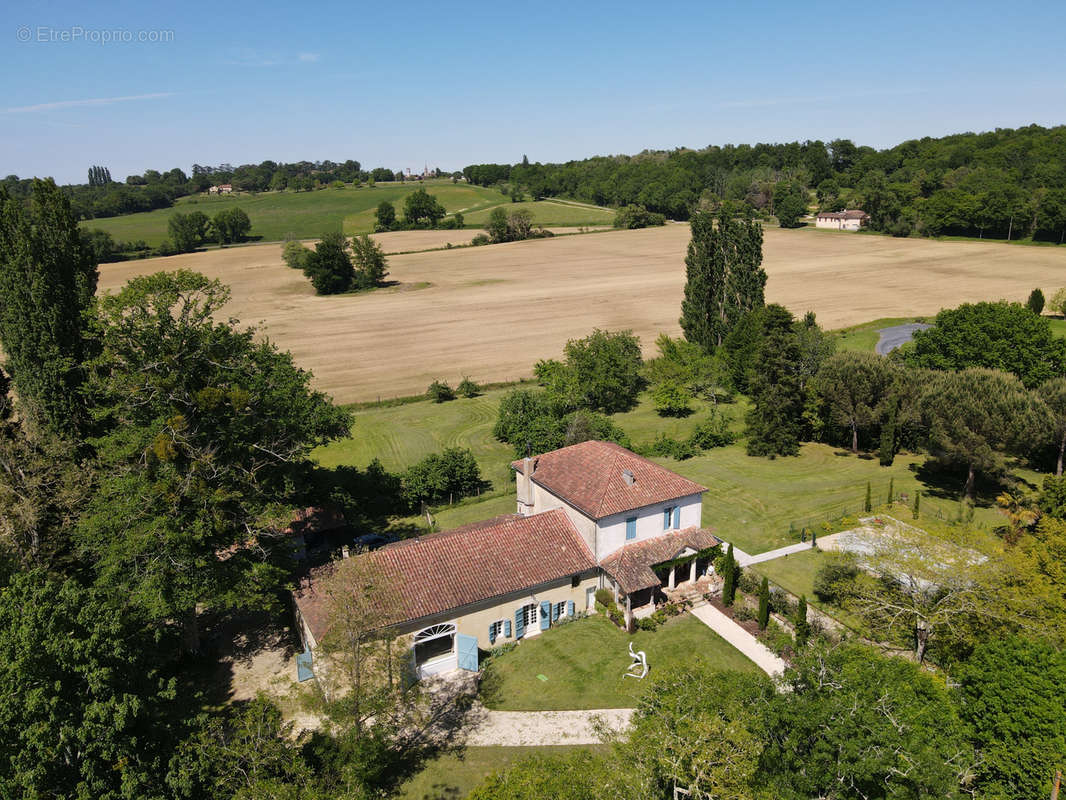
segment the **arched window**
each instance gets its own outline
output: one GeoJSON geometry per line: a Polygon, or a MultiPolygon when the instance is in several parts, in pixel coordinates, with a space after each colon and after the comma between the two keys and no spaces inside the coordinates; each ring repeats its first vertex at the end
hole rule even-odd
{"type": "Polygon", "coordinates": [[[430,660],[451,654],[454,650],[454,640],[457,626],[453,623],[443,623],[430,626],[415,634],[414,638],[415,664],[423,664],[430,660]]]}

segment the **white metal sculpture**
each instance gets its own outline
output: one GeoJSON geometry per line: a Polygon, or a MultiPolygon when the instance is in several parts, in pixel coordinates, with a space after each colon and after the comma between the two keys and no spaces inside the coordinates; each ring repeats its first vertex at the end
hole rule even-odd
{"type": "Polygon", "coordinates": [[[648,665],[645,651],[638,651],[634,652],[631,640],[629,643],[629,653],[632,659],[632,662],[623,676],[633,677],[639,679],[643,679],[648,673],[648,665]]]}

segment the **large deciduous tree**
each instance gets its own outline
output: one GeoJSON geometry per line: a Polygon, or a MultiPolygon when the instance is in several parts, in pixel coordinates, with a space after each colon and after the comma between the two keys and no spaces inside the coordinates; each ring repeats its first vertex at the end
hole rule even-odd
{"type": "Polygon", "coordinates": [[[95,441],[102,474],[99,487],[80,522],[77,537],[83,557],[95,570],[97,581],[158,617],[182,617],[192,623],[199,602],[224,607],[264,603],[283,579],[271,538],[289,513],[285,501],[312,447],[348,433],[351,417],[310,386],[310,375],[294,366],[291,356],[256,338],[256,331],[213,320],[230,295],[224,286],[196,273],[182,271],[135,278],[121,292],[101,299],[97,331],[103,350],[93,364],[95,413],[106,432],[95,441]]]}
{"type": "Polygon", "coordinates": [[[984,796],[1018,800],[1048,796],[1053,775],[1066,751],[1066,721],[1061,690],[1066,683],[1066,654],[1051,643],[1014,637],[990,641],[979,647],[958,673],[961,694],[960,713],[979,757],[976,769],[978,783],[984,796]]]}
{"type": "Polygon", "coordinates": [[[1007,373],[988,369],[972,368],[956,372],[934,373],[920,400],[921,417],[927,428],[930,451],[938,460],[966,468],[965,494],[973,500],[977,473],[995,472],[1002,469],[1004,453],[1023,454],[1031,452],[1044,443],[1053,427],[1052,415],[1046,404],[1024,387],[1019,379],[1007,373]]]}
{"type": "Polygon", "coordinates": [[[355,273],[347,239],[341,232],[332,232],[324,235],[313,250],[308,252],[303,258],[303,271],[310,279],[313,286],[318,294],[325,295],[346,292],[351,288],[355,278],[355,273]]]}
{"type": "Polygon", "coordinates": [[[51,180],[34,180],[29,200],[25,203],[0,188],[0,340],[19,398],[21,414],[68,437],[76,435],[85,418],[79,391],[84,379],[83,363],[92,350],[85,333],[85,315],[92,302],[98,277],[96,257],[80,233],[68,201],[51,180]]]}
{"type": "Polygon", "coordinates": [[[1035,314],[1023,304],[1000,301],[961,305],[955,309],[942,310],[937,316],[934,328],[915,332],[913,346],[906,349],[902,358],[910,365],[938,370],[959,370],[971,367],[981,367],[1014,373],[1029,389],[1066,372],[1066,342],[1052,334],[1048,320],[1035,314]]]}
{"type": "Polygon", "coordinates": [[[158,670],[161,631],[151,632],[134,610],[117,604],[114,594],[87,590],[71,580],[61,581],[36,570],[15,574],[0,591],[0,793],[6,797],[161,798],[160,776],[165,771],[175,690],[174,681],[158,670]]]}
{"type": "Polygon", "coordinates": [[[686,283],[680,323],[687,340],[698,343],[709,351],[718,347],[743,315],[763,305],[766,274],[761,267],[763,234],[759,222],[734,219],[726,209],[716,219],[709,212],[697,212],[691,219],[692,236],[686,258],[686,283]]]}
{"type": "Polygon", "coordinates": [[[420,188],[406,196],[404,203],[404,216],[407,223],[415,225],[423,225],[434,228],[440,220],[446,215],[446,210],[437,200],[435,196],[427,194],[424,188],[420,188]]]}

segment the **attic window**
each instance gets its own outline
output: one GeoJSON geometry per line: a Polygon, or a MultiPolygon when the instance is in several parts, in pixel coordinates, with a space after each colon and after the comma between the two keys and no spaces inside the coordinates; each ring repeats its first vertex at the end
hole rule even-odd
{"type": "Polygon", "coordinates": [[[625,469],[622,474],[625,481],[627,485],[632,486],[634,485],[636,480],[634,475],[632,471],[628,469],[625,469]]]}

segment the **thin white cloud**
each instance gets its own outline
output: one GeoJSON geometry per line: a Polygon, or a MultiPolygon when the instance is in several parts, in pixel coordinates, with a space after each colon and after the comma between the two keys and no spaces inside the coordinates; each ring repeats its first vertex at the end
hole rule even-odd
{"type": "Polygon", "coordinates": [[[318,62],[320,59],[320,54],[316,53],[300,53],[297,59],[301,62],[310,63],[318,62]]]}
{"type": "Polygon", "coordinates": [[[225,64],[243,67],[273,67],[304,63],[318,63],[321,59],[321,54],[310,52],[302,52],[295,56],[287,55],[280,55],[276,53],[264,53],[247,49],[242,49],[235,52],[231,58],[224,62],[225,64]]]}
{"type": "Polygon", "coordinates": [[[164,92],[160,93],[152,93],[139,95],[59,101],[19,107],[12,107],[5,109],[5,113],[29,113],[79,107],[107,105],[125,102],[146,100],[163,98],[173,96],[173,92],[164,92]]]}
{"type": "Polygon", "coordinates": [[[799,104],[817,104],[836,101],[892,96],[912,95],[926,93],[927,89],[918,87],[910,88],[844,92],[830,95],[799,96],[768,98],[755,98],[722,102],[711,105],[718,110],[766,107],[799,104]]]}

